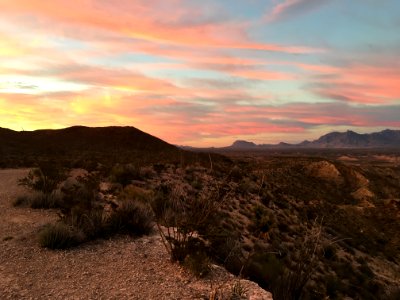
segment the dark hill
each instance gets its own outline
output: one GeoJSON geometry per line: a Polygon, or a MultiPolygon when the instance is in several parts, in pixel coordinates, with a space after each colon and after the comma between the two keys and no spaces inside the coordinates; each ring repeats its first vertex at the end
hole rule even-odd
{"type": "Polygon", "coordinates": [[[162,140],[133,127],[93,127],[75,126],[63,129],[27,131],[16,132],[8,129],[0,128],[0,167],[19,166],[31,166],[38,160],[44,159],[59,160],[65,164],[69,162],[72,166],[80,166],[89,162],[93,164],[101,163],[108,164],[132,162],[139,164],[168,162],[166,163],[184,163],[196,160],[203,162],[209,162],[208,154],[194,153],[180,149],[162,140]]]}

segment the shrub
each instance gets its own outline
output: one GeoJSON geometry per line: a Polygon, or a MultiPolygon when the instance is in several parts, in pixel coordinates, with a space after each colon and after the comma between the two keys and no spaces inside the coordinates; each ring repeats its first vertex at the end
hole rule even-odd
{"type": "Polygon", "coordinates": [[[51,193],[46,194],[44,193],[40,193],[36,195],[29,197],[30,202],[29,205],[31,208],[38,209],[45,209],[58,208],[62,207],[62,196],[54,191],[51,193]]]}
{"type": "Polygon", "coordinates": [[[76,181],[79,181],[71,186],[61,188],[64,195],[63,197],[62,211],[66,216],[71,215],[73,208],[80,215],[86,213],[94,208],[95,203],[98,199],[100,176],[96,173],[91,173],[83,177],[78,177],[76,181]]]}
{"type": "Polygon", "coordinates": [[[126,233],[131,235],[138,236],[144,235],[150,233],[153,227],[153,215],[151,209],[145,205],[137,201],[133,200],[124,200],[121,204],[116,210],[112,212],[107,222],[110,233],[115,232],[126,233]]]}
{"type": "Polygon", "coordinates": [[[94,239],[100,237],[106,237],[108,233],[107,231],[105,219],[103,215],[103,210],[102,208],[87,210],[82,210],[79,206],[72,208],[70,214],[62,216],[62,221],[67,224],[82,231],[85,235],[86,239],[89,240],[94,239]]]}
{"type": "Polygon", "coordinates": [[[382,300],[396,300],[400,299],[400,287],[396,287],[394,288],[389,288],[382,296],[382,300]]]}
{"type": "Polygon", "coordinates": [[[330,299],[336,299],[338,295],[338,293],[343,289],[342,284],[338,277],[337,276],[329,275],[326,279],[326,292],[330,299]]]}
{"type": "Polygon", "coordinates": [[[27,187],[35,191],[37,191],[47,195],[52,193],[62,181],[66,179],[67,175],[64,169],[59,166],[53,162],[48,161],[44,162],[40,162],[39,167],[31,170],[27,176],[19,180],[19,184],[27,187]]]}
{"type": "Polygon", "coordinates": [[[14,207],[25,206],[29,206],[31,200],[30,196],[26,195],[23,195],[19,196],[14,200],[12,204],[14,207]]]}
{"type": "Polygon", "coordinates": [[[231,291],[230,299],[233,300],[237,300],[246,299],[246,295],[248,291],[248,289],[242,284],[240,280],[239,280],[232,286],[231,291]]]}
{"type": "Polygon", "coordinates": [[[187,255],[184,261],[184,266],[188,269],[196,276],[201,278],[206,276],[209,274],[210,270],[210,260],[206,253],[202,251],[198,251],[191,254],[187,255]]]}
{"type": "Polygon", "coordinates": [[[61,194],[56,192],[57,191],[53,191],[53,192],[49,194],[45,194],[41,192],[30,195],[25,195],[17,197],[14,201],[13,204],[14,207],[21,206],[28,206],[35,209],[45,209],[58,208],[62,207],[62,196],[61,194]]]}
{"type": "Polygon", "coordinates": [[[119,183],[124,187],[130,184],[132,180],[136,179],[140,179],[141,177],[140,169],[134,165],[130,164],[123,165],[117,164],[117,165],[113,167],[111,171],[110,176],[111,181],[115,183],[119,183]]]}
{"type": "Polygon", "coordinates": [[[278,281],[278,277],[283,273],[284,267],[282,263],[276,256],[274,253],[264,252],[259,252],[251,256],[249,260],[248,266],[244,269],[244,274],[249,276],[254,281],[262,283],[270,288],[278,281]]]}
{"type": "Polygon", "coordinates": [[[53,249],[66,249],[77,245],[81,243],[84,239],[83,233],[76,229],[61,222],[59,222],[53,225],[49,225],[45,228],[39,233],[39,243],[41,247],[53,249]]]}
{"type": "Polygon", "coordinates": [[[182,262],[190,252],[189,246],[195,237],[206,234],[211,221],[218,211],[220,206],[223,202],[225,196],[221,194],[218,186],[207,185],[200,191],[187,191],[184,186],[173,183],[161,185],[152,203],[152,208],[155,214],[157,227],[163,242],[172,260],[182,262]],[[165,232],[161,226],[168,227],[165,232]]]}
{"type": "Polygon", "coordinates": [[[119,194],[118,199],[122,201],[134,199],[139,202],[147,204],[151,202],[153,195],[152,191],[147,190],[133,185],[130,185],[125,187],[121,193],[119,194]]]}
{"type": "Polygon", "coordinates": [[[331,260],[335,258],[336,256],[336,250],[335,246],[331,245],[327,245],[324,249],[324,257],[329,260],[331,260]]]}
{"type": "Polygon", "coordinates": [[[268,232],[271,228],[276,222],[272,215],[269,214],[267,209],[261,205],[257,205],[253,210],[254,216],[252,216],[252,224],[250,225],[250,229],[256,234],[264,233],[268,232]]]}

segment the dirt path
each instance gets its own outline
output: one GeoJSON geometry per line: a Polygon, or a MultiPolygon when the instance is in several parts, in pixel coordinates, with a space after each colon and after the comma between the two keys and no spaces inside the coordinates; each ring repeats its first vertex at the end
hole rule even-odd
{"type": "MultiPolygon", "coordinates": [[[[227,281],[232,282],[236,280],[222,269],[216,267],[210,279],[198,280],[189,274],[176,264],[170,263],[168,256],[157,234],[137,239],[126,237],[119,237],[108,240],[99,240],[68,251],[53,251],[40,248],[36,240],[37,233],[44,225],[57,219],[56,211],[35,210],[24,208],[13,208],[12,203],[17,195],[25,191],[17,185],[17,180],[26,174],[28,170],[0,170],[0,299],[187,299],[207,299],[211,289],[211,284],[215,286],[227,281]]],[[[264,290],[257,289],[248,294],[250,299],[272,299],[264,290]]]]}

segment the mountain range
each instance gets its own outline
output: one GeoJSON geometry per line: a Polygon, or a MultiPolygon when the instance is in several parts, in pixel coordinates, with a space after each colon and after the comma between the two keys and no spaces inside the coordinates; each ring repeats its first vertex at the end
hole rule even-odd
{"type": "Polygon", "coordinates": [[[337,148],[335,149],[344,148],[395,148],[400,147],[400,130],[393,130],[387,129],[380,132],[376,132],[367,134],[362,134],[349,130],[345,132],[332,132],[322,136],[314,141],[307,141],[307,140],[297,144],[290,144],[282,142],[278,144],[256,144],[248,141],[240,140],[235,141],[232,145],[223,148],[229,150],[245,150],[279,148],[337,148]]]}

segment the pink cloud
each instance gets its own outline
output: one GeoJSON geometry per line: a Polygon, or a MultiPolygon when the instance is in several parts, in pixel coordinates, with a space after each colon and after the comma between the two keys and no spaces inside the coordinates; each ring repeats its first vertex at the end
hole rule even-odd
{"type": "Polygon", "coordinates": [[[397,102],[400,98],[400,91],[398,87],[400,86],[400,72],[396,66],[377,66],[361,65],[357,64],[343,67],[336,70],[332,69],[332,73],[327,73],[335,76],[320,78],[313,86],[311,90],[323,97],[337,100],[357,103],[378,104],[388,104],[397,102]]]}
{"type": "Polygon", "coordinates": [[[283,0],[283,1],[275,5],[270,13],[267,14],[266,19],[268,21],[275,21],[284,19],[288,19],[295,16],[307,13],[314,10],[323,5],[332,1],[330,0],[283,0]]]}
{"type": "Polygon", "coordinates": [[[181,4],[173,7],[180,7],[181,11],[171,10],[170,14],[158,13],[161,9],[156,10],[152,9],[152,5],[163,6],[164,1],[152,1],[148,3],[143,1],[127,2],[118,5],[89,0],[81,1],[79,9],[75,9],[75,4],[65,0],[47,2],[27,0],[16,0],[1,4],[2,13],[17,15],[27,14],[51,20],[57,24],[61,22],[69,27],[77,25],[81,32],[84,27],[96,29],[124,36],[155,43],[197,47],[241,49],[295,53],[314,53],[322,50],[298,46],[289,46],[254,42],[248,39],[246,33],[246,24],[227,22],[204,21],[188,25],[188,21],[178,21],[184,13],[187,19],[199,17],[200,12],[184,6],[182,1],[175,1],[181,4]]]}

